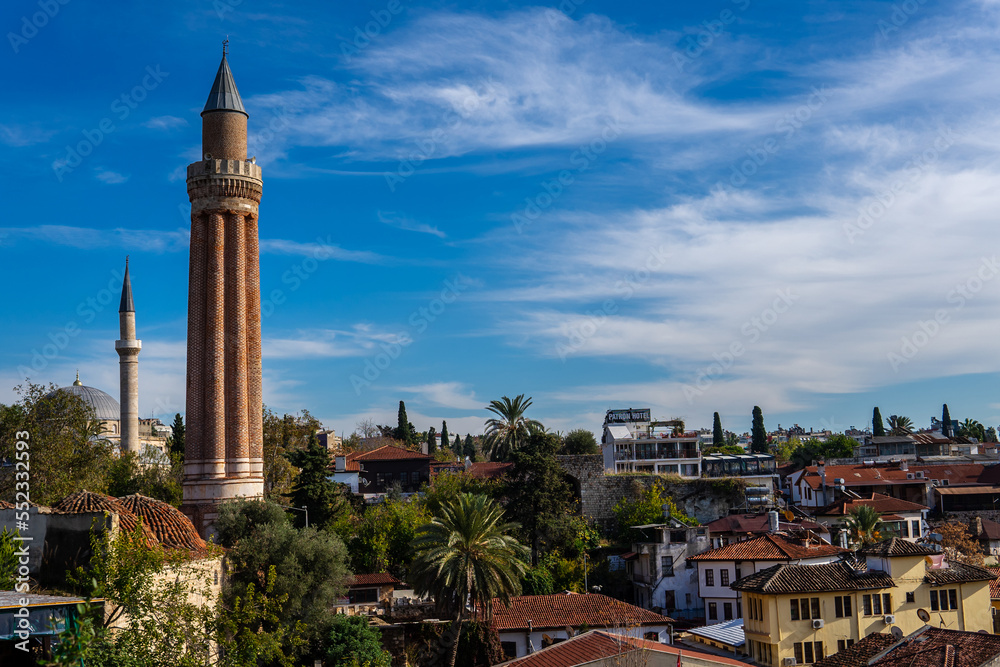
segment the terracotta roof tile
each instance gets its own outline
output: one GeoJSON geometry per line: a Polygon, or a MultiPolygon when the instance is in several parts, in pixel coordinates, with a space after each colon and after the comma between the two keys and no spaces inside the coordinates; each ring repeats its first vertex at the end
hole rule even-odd
{"type": "Polygon", "coordinates": [[[992,600],[1000,600],[1000,575],[1000,567],[989,567],[988,570],[994,575],[994,579],[990,583],[990,595],[992,600]]]}
{"type": "Polygon", "coordinates": [[[493,623],[498,631],[527,629],[529,619],[535,629],[586,625],[592,628],[604,628],[625,625],[662,625],[672,622],[672,619],[601,594],[560,593],[551,595],[521,596],[512,598],[508,606],[495,599],[493,609],[493,623]]]}
{"type": "Polygon", "coordinates": [[[958,583],[981,581],[991,581],[995,579],[995,575],[987,569],[982,567],[953,561],[948,561],[948,568],[932,569],[927,569],[924,577],[925,581],[933,586],[948,585],[958,583]]]}
{"type": "Polygon", "coordinates": [[[739,560],[790,560],[837,555],[845,552],[845,549],[825,543],[813,544],[807,547],[798,541],[794,541],[780,534],[766,534],[759,537],[730,544],[688,557],[688,560],[720,561],[739,560]]]}
{"type": "Polygon", "coordinates": [[[897,537],[891,539],[876,543],[863,548],[857,552],[863,555],[869,555],[883,557],[912,556],[926,556],[938,553],[923,546],[897,537]]]}
{"type": "Polygon", "coordinates": [[[872,633],[859,641],[851,647],[841,651],[813,664],[813,667],[867,667],[869,660],[894,644],[897,640],[889,633],[872,633]]]}
{"type": "Polygon", "coordinates": [[[385,445],[376,449],[366,452],[360,454],[353,459],[356,461],[397,460],[410,459],[417,459],[432,460],[434,457],[419,452],[392,445],[385,445]]]}
{"type": "MultiPolygon", "coordinates": [[[[885,465],[867,465],[859,464],[826,466],[825,472],[828,484],[833,485],[833,480],[844,479],[845,486],[860,486],[908,484],[922,484],[931,479],[946,479],[949,485],[975,485],[980,483],[980,477],[985,469],[985,465],[976,463],[962,464],[927,464],[920,462],[911,463],[909,470],[902,470],[898,463],[885,465]],[[907,474],[924,471],[924,479],[907,479],[907,474]]],[[[802,480],[814,489],[819,489],[822,483],[817,466],[807,466],[802,480]]]]}
{"type": "Polygon", "coordinates": [[[895,584],[889,573],[873,570],[867,571],[856,569],[845,561],[826,564],[798,565],[784,564],[776,565],[739,579],[730,586],[734,590],[777,594],[792,593],[829,592],[894,588],[895,584]]]}
{"type": "MultiPolygon", "coordinates": [[[[713,664],[737,667],[743,667],[747,664],[732,659],[686,648],[662,644],[648,640],[632,638],[594,630],[550,646],[524,657],[504,663],[502,667],[573,667],[600,659],[627,654],[637,650],[649,650],[674,656],[679,655],[698,659],[700,664],[713,664]]],[[[674,665],[672,657],[667,662],[674,665]]],[[[646,662],[641,660],[636,664],[646,662]]]]}
{"type": "Polygon", "coordinates": [[[389,573],[366,573],[364,574],[354,574],[348,581],[348,586],[359,586],[392,585],[399,584],[402,582],[389,573]]]}
{"type": "MultiPolygon", "coordinates": [[[[52,507],[58,511],[75,514],[97,512],[113,513],[118,515],[120,530],[127,533],[132,533],[139,523],[137,515],[129,508],[115,498],[101,494],[83,490],[71,494],[67,496],[52,507]]],[[[154,545],[157,541],[147,522],[144,519],[141,531],[145,539],[147,545],[154,545]]]]}
{"type": "Polygon", "coordinates": [[[876,667],[976,667],[993,662],[1000,654],[1000,636],[925,626],[902,640],[898,646],[890,648],[884,656],[872,662],[860,663],[865,665],[870,664],[876,667]]]}
{"type": "MultiPolygon", "coordinates": [[[[723,517],[704,525],[710,532],[715,534],[724,533],[765,533],[770,532],[770,526],[767,514],[737,514],[723,517]]],[[[793,530],[800,529],[815,530],[823,528],[820,524],[811,521],[789,522],[780,517],[778,526],[780,530],[793,530]]]]}
{"type": "Polygon", "coordinates": [[[183,549],[196,552],[204,552],[207,548],[207,544],[200,536],[188,518],[177,509],[164,502],[138,494],[118,498],[125,507],[136,515],[142,517],[144,523],[148,525],[154,536],[166,547],[183,549]]]}
{"type": "Polygon", "coordinates": [[[816,510],[813,514],[820,515],[840,516],[849,514],[854,507],[867,506],[871,507],[881,514],[897,512],[917,512],[929,509],[928,507],[919,504],[877,493],[872,493],[866,498],[856,499],[844,497],[825,507],[816,510]]]}

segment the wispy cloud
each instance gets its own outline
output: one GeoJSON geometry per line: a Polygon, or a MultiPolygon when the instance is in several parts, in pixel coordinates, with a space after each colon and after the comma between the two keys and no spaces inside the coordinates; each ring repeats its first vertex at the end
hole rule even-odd
{"type": "Polygon", "coordinates": [[[382,223],[399,229],[434,235],[440,238],[445,238],[446,234],[437,228],[424,223],[420,223],[410,218],[394,212],[384,212],[380,210],[377,213],[379,219],[382,223]]]}
{"type": "Polygon", "coordinates": [[[144,123],[143,126],[150,129],[163,130],[168,130],[189,125],[186,119],[174,116],[166,115],[151,118],[144,123]]]}
{"type": "Polygon", "coordinates": [[[50,138],[56,133],[52,130],[43,130],[39,128],[21,125],[0,123],[0,143],[13,147],[23,147],[46,142],[50,138]]]}
{"type": "Polygon", "coordinates": [[[95,177],[99,180],[107,184],[121,184],[127,182],[129,177],[117,172],[106,169],[98,169],[96,172],[95,177]]]}
{"type": "Polygon", "coordinates": [[[38,227],[28,228],[5,228],[0,230],[13,240],[41,241],[48,243],[84,249],[111,247],[122,247],[137,250],[157,252],[172,252],[186,250],[189,244],[189,230],[179,229],[173,231],[129,229],[122,228],[110,229],[101,229],[60,225],[43,225],[38,227]]]}
{"type": "Polygon", "coordinates": [[[463,382],[452,381],[405,387],[400,387],[398,391],[415,394],[418,400],[436,406],[455,409],[468,410],[485,410],[485,402],[475,398],[475,392],[469,389],[463,382]]]}

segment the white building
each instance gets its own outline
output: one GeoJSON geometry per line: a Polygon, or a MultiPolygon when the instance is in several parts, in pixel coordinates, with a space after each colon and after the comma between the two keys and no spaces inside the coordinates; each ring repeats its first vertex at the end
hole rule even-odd
{"type": "Polygon", "coordinates": [[[640,542],[633,543],[633,551],[623,556],[627,564],[627,570],[633,583],[636,597],[635,602],[641,607],[658,609],[671,618],[687,620],[704,617],[704,609],[699,596],[697,571],[689,557],[704,551],[710,546],[708,531],[704,526],[689,527],[673,519],[670,523],[645,525],[632,528],[645,539],[640,542]]]}
{"type": "Polygon", "coordinates": [[[698,431],[683,432],[683,423],[678,420],[651,421],[649,409],[628,409],[624,410],[609,410],[606,415],[602,440],[602,449],[605,471],[610,472],[644,472],[666,474],[676,474],[689,479],[696,479],[701,477],[701,457],[698,431]]]}

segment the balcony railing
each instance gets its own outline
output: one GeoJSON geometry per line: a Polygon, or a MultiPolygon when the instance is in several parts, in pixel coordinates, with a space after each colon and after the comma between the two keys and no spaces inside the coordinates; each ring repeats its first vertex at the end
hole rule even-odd
{"type": "Polygon", "coordinates": [[[638,460],[655,460],[678,459],[698,459],[701,453],[697,450],[656,450],[652,451],[646,450],[637,450],[634,455],[632,451],[617,451],[615,454],[615,461],[638,460]]]}

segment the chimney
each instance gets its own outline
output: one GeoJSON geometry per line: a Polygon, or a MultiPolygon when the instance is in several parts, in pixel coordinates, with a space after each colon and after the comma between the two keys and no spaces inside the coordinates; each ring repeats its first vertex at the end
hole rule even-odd
{"type": "Polygon", "coordinates": [[[346,456],[340,455],[335,456],[335,472],[346,472],[346,456]]]}
{"type": "Polygon", "coordinates": [[[901,461],[901,466],[900,466],[902,471],[908,471],[908,463],[905,459],[901,461]]]}
{"type": "Polygon", "coordinates": [[[769,530],[772,534],[778,532],[779,528],[779,516],[777,511],[769,511],[768,514],[768,520],[769,530]]]}

